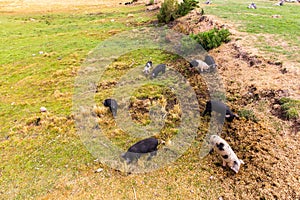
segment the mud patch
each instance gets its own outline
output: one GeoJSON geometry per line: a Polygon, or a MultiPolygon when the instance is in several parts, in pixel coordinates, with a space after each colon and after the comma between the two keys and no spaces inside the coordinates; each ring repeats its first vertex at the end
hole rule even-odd
{"type": "Polygon", "coordinates": [[[259,90],[256,86],[252,84],[253,85],[247,86],[247,91],[246,93],[242,95],[242,97],[240,101],[241,102],[245,105],[255,102],[263,100],[266,100],[273,104],[276,104],[276,101],[278,104],[278,99],[282,97],[287,97],[289,94],[287,90],[283,90],[279,89],[280,90],[268,89],[261,89],[259,90]]]}
{"type": "Polygon", "coordinates": [[[233,45],[233,46],[237,53],[235,56],[237,59],[240,59],[248,63],[249,67],[261,65],[259,64],[262,64],[262,62],[259,57],[255,55],[251,56],[246,52],[241,50],[237,45],[233,45]]]}

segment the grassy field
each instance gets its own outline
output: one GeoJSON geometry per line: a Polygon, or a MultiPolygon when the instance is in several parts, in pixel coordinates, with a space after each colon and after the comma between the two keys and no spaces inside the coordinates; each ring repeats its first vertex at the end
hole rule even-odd
{"type": "Polygon", "coordinates": [[[222,1],[215,0],[211,6],[204,7],[207,14],[211,14],[219,17],[226,21],[234,22],[240,32],[246,32],[249,39],[248,44],[253,43],[249,45],[259,49],[262,53],[270,55],[274,57],[279,56],[288,60],[299,63],[299,53],[300,40],[299,36],[300,26],[300,18],[298,14],[300,6],[299,3],[285,3],[284,6],[273,6],[277,1],[267,1],[263,0],[255,1],[258,9],[248,9],[247,6],[252,2],[234,1],[230,0],[222,1]]]}
{"type": "Polygon", "coordinates": [[[99,42],[119,32],[131,29],[140,24],[147,22],[151,16],[145,14],[143,6],[133,7],[105,8],[91,12],[72,13],[16,14],[1,15],[0,19],[1,39],[1,53],[0,57],[1,69],[0,81],[1,85],[1,155],[1,198],[14,198],[21,199],[33,197],[44,193],[54,187],[57,178],[66,173],[75,176],[80,168],[85,168],[93,163],[93,159],[84,147],[76,134],[71,112],[74,79],[82,63],[85,59],[89,51],[96,47],[99,42]],[[39,110],[42,105],[48,109],[48,114],[42,114],[39,110]],[[128,13],[133,13],[139,17],[127,19],[128,13]],[[36,127],[35,123],[38,118],[41,119],[41,125],[36,127]]]}
{"type": "MultiPolygon", "coordinates": [[[[145,6],[126,6],[106,7],[99,5],[92,5],[87,9],[83,8],[54,12],[2,12],[0,16],[0,35],[1,39],[0,48],[0,92],[1,96],[0,105],[1,114],[0,131],[0,199],[151,199],[217,199],[224,194],[222,187],[222,182],[214,178],[225,171],[212,171],[220,166],[214,167],[220,160],[215,159],[214,163],[209,162],[213,156],[199,160],[199,145],[196,140],[182,157],[170,165],[151,173],[138,175],[128,175],[114,170],[96,161],[82,143],[76,132],[72,110],[72,98],[75,78],[77,73],[88,54],[92,50],[102,41],[117,33],[143,26],[148,26],[150,21],[155,20],[155,13],[145,12],[145,6]],[[44,113],[39,112],[41,106],[47,107],[48,112],[44,113]],[[100,173],[93,173],[99,168],[105,169],[100,173]]],[[[299,6],[288,5],[283,7],[272,7],[273,1],[257,1],[258,10],[247,10],[247,4],[229,0],[234,6],[227,6],[224,2],[215,0],[215,5],[204,7],[206,13],[217,16],[237,24],[238,30],[257,38],[257,43],[253,46],[273,55],[282,54],[286,55],[286,59],[295,62],[299,62],[300,26],[299,6]],[[286,45],[270,44],[266,38],[286,45]],[[275,14],[283,16],[277,19],[271,18],[275,14]]],[[[144,51],[156,62],[169,62],[176,58],[160,52],[144,51]]],[[[135,66],[145,63],[148,58],[144,58],[139,52],[133,52],[130,58],[135,61],[135,66]]],[[[115,66],[129,66],[132,62],[127,55],[117,61],[115,66]]],[[[110,93],[109,88],[96,96],[101,100],[110,93]]],[[[117,81],[116,72],[112,70],[110,76],[116,78],[108,81],[117,81]]],[[[230,177],[236,181],[240,180],[239,176],[234,177],[231,173],[226,171],[230,177]]],[[[241,200],[244,194],[240,193],[235,196],[241,200]]]]}

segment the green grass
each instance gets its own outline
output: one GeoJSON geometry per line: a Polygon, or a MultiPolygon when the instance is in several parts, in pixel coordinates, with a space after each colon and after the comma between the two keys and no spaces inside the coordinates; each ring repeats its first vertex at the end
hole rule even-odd
{"type": "Polygon", "coordinates": [[[205,9],[207,14],[213,14],[219,17],[223,18],[228,19],[235,22],[240,25],[239,27],[241,31],[246,31],[250,33],[265,33],[274,34],[289,35],[293,35],[297,34],[300,30],[300,18],[298,14],[299,10],[299,6],[296,4],[290,4],[286,3],[285,6],[273,6],[274,2],[270,1],[255,1],[259,9],[248,9],[247,6],[248,6],[247,2],[229,0],[224,3],[224,1],[213,1],[216,6],[206,7],[205,9]],[[272,15],[279,15],[283,18],[272,18],[272,15]]]}
{"type": "MultiPolygon", "coordinates": [[[[0,16],[0,36],[2,40],[0,59],[0,92],[2,97],[0,101],[1,116],[0,129],[0,154],[1,158],[0,169],[0,197],[6,199],[34,199],[58,190],[71,191],[74,186],[70,186],[65,181],[73,182],[80,181],[85,174],[93,175],[94,169],[100,166],[106,170],[106,181],[117,179],[120,174],[115,172],[107,166],[94,162],[94,158],[84,145],[76,131],[72,109],[72,98],[74,87],[74,83],[77,73],[88,54],[102,41],[117,33],[135,28],[139,26],[148,25],[149,21],[155,19],[155,15],[144,12],[144,6],[133,6],[132,7],[110,8],[101,9],[101,13],[69,13],[6,15],[0,16]],[[48,113],[40,113],[40,106],[46,106],[48,113]],[[136,17],[127,19],[128,13],[133,13],[136,17]],[[115,173],[112,179],[110,173],[115,173]]],[[[132,68],[143,65],[149,60],[153,60],[154,64],[175,61],[178,57],[159,50],[147,49],[140,49],[121,56],[114,61],[103,75],[100,81],[118,81],[122,75],[132,68]]],[[[137,138],[133,139],[116,127],[108,126],[105,130],[112,141],[119,146],[129,147],[137,138]]],[[[95,100],[99,106],[103,106],[101,102],[112,94],[112,87],[101,91],[95,95],[95,100]]],[[[155,91],[151,93],[149,88],[134,94],[138,97],[146,95],[161,97],[160,92],[155,91]]],[[[120,192],[124,193],[124,197],[129,198],[122,188],[130,188],[125,175],[118,186],[120,192]]],[[[173,128],[166,128],[163,135],[177,134],[177,130],[173,128]]],[[[109,112],[105,112],[104,123],[112,124],[109,112]]],[[[171,192],[178,192],[176,185],[166,187],[171,192]]],[[[150,184],[155,184],[156,180],[153,176],[150,180],[150,184]]],[[[171,170],[169,177],[173,176],[175,172],[171,170]]],[[[95,191],[90,191],[91,196],[95,195],[95,191]]],[[[169,121],[174,119],[169,117],[169,121]]]]}
{"type": "Polygon", "coordinates": [[[284,98],[286,97],[282,98],[279,101],[281,105],[281,107],[284,112],[286,118],[289,119],[294,119],[299,118],[300,114],[300,100],[296,100],[289,98],[284,98]]]}
{"type": "Polygon", "coordinates": [[[225,1],[217,0],[213,2],[213,6],[204,7],[205,13],[218,16],[219,17],[232,22],[237,25],[239,31],[246,32],[261,39],[256,41],[256,47],[266,52],[286,55],[288,59],[298,62],[300,61],[297,51],[299,51],[300,39],[298,36],[300,31],[300,18],[299,14],[300,5],[292,3],[287,3],[283,6],[274,6],[275,1],[266,1],[260,0],[255,2],[258,8],[256,9],[248,9],[247,7],[250,2],[236,1],[231,0],[225,1]],[[286,42],[288,46],[284,47],[280,46],[282,42],[286,42]],[[272,18],[273,15],[279,15],[281,18],[272,18]]]}
{"type": "MultiPolygon", "coordinates": [[[[70,198],[83,199],[96,197],[104,199],[133,199],[132,190],[136,188],[137,195],[149,199],[155,197],[163,199],[190,199],[197,198],[216,199],[222,195],[222,189],[217,181],[211,181],[209,177],[214,173],[205,159],[199,161],[197,153],[200,147],[198,143],[193,145],[173,166],[168,166],[153,173],[139,176],[126,176],[102,164],[94,162],[94,158],[85,147],[77,134],[72,113],[72,98],[74,87],[74,81],[77,73],[89,52],[95,48],[100,42],[121,31],[134,29],[138,26],[145,26],[157,16],[144,11],[144,6],[127,6],[129,7],[106,8],[90,13],[85,12],[71,13],[35,14],[12,14],[0,16],[0,35],[1,39],[0,70],[0,92],[1,96],[0,105],[1,114],[0,131],[0,199],[34,199],[47,195],[54,199],[58,196],[63,199],[65,194],[70,198]],[[104,172],[100,174],[94,174],[94,170],[99,167],[104,168],[104,172]],[[39,113],[40,106],[44,106],[48,109],[48,113],[39,113]],[[129,14],[133,13],[136,17],[127,19],[129,14]],[[36,124],[40,117],[40,125],[36,124]],[[113,192],[111,187],[116,188],[113,192]],[[43,50],[43,54],[38,53],[43,50]]],[[[146,49],[132,52],[124,55],[117,59],[103,76],[103,81],[117,81],[129,68],[125,70],[115,70],[116,65],[123,67],[133,64],[131,68],[143,65],[150,59],[155,63],[175,61],[177,57],[164,52],[146,49]]],[[[246,12],[242,3],[236,3],[234,8],[224,7],[210,7],[205,9],[207,13],[216,14],[238,23],[247,20],[229,13],[243,8],[246,12]]],[[[289,32],[281,28],[276,36],[281,35],[288,39],[299,27],[294,26],[294,22],[299,23],[299,16],[294,16],[295,10],[291,9],[290,22],[284,26],[293,29],[289,32]]],[[[124,145],[129,146],[134,140],[126,140],[121,130],[115,131],[111,128],[107,128],[120,146],[124,145]]],[[[252,21],[245,25],[241,25],[240,29],[254,34],[258,33],[258,28],[252,21]]],[[[112,93],[110,88],[94,95],[99,104],[112,93]]],[[[143,97],[150,93],[149,89],[134,91],[136,96],[143,97]]],[[[177,135],[177,130],[172,127],[165,130],[165,135],[170,132],[177,135]]],[[[159,97],[163,91],[154,91],[151,95],[159,97]]],[[[273,30],[265,29],[263,33],[272,33],[273,30]]],[[[245,113],[251,117],[253,113],[245,113]]],[[[262,17],[255,19],[263,21],[262,17]]],[[[261,11],[261,15],[267,15],[261,11]]]]}
{"type": "MultiPolygon", "coordinates": [[[[1,50],[0,59],[0,78],[2,99],[0,103],[1,110],[4,115],[1,126],[2,131],[7,131],[11,125],[10,122],[26,117],[26,115],[35,113],[39,111],[39,107],[44,106],[48,108],[52,112],[64,114],[70,113],[71,103],[71,98],[63,98],[57,99],[53,98],[54,91],[58,90],[68,96],[72,93],[74,77],[82,62],[89,51],[96,47],[99,42],[109,37],[113,34],[132,28],[127,25],[126,20],[128,13],[137,12],[141,12],[141,7],[135,7],[126,11],[121,9],[118,13],[115,9],[109,10],[105,13],[97,15],[85,14],[54,14],[26,16],[0,16],[1,41],[0,46],[1,50]],[[113,18],[118,19],[113,22],[109,20],[113,18]],[[40,50],[45,53],[40,55],[40,50]]],[[[131,21],[142,20],[138,18],[131,21]]]]}
{"type": "Polygon", "coordinates": [[[248,120],[251,120],[255,122],[258,122],[259,120],[255,115],[252,110],[241,109],[243,110],[239,110],[238,113],[239,117],[242,117],[248,120]]]}
{"type": "Polygon", "coordinates": [[[0,106],[1,113],[0,134],[1,161],[0,166],[0,197],[7,199],[29,199],[47,192],[54,187],[58,177],[68,174],[75,176],[80,171],[88,166],[93,159],[86,149],[77,135],[71,113],[74,82],[78,70],[89,52],[97,47],[98,43],[121,31],[129,30],[140,24],[147,23],[152,16],[147,16],[142,6],[125,8],[108,8],[102,9],[100,14],[90,14],[84,13],[72,14],[64,13],[20,15],[0,15],[0,23],[1,51],[0,58],[0,91],[1,95],[0,106]],[[40,106],[45,106],[48,110],[48,114],[39,113],[40,106]],[[129,12],[139,16],[135,18],[127,19],[129,12]],[[37,126],[34,123],[37,118],[41,118],[41,125],[37,126]]]}

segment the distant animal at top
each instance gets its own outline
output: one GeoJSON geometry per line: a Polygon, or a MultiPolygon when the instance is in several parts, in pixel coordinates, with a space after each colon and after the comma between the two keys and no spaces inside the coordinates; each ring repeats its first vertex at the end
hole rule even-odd
{"type": "Polygon", "coordinates": [[[284,2],[284,0],[280,0],[279,2],[274,5],[278,6],[283,6],[284,2]]]}
{"type": "Polygon", "coordinates": [[[222,156],[223,163],[223,167],[228,166],[236,173],[239,171],[241,164],[244,164],[243,160],[238,159],[237,155],[234,152],[228,143],[223,139],[217,135],[211,135],[210,140],[210,144],[212,148],[210,152],[211,152],[214,150],[220,155],[222,156]]]}
{"type": "Polygon", "coordinates": [[[248,8],[251,9],[257,9],[257,7],[255,3],[252,3],[248,5],[248,8]]]}
{"type": "Polygon", "coordinates": [[[150,70],[152,66],[152,61],[148,61],[145,66],[143,71],[146,75],[150,73],[150,70]]]}
{"type": "Polygon", "coordinates": [[[103,104],[105,107],[109,107],[109,108],[112,113],[113,117],[116,117],[117,115],[118,104],[117,104],[116,100],[112,99],[105,99],[103,103],[103,104]]]}
{"type": "Polygon", "coordinates": [[[204,4],[211,4],[213,2],[211,0],[207,0],[204,4]]]}
{"type": "Polygon", "coordinates": [[[223,103],[224,102],[214,100],[210,100],[206,102],[206,106],[204,111],[202,115],[203,116],[204,116],[208,113],[209,114],[211,114],[212,111],[214,111],[221,114],[225,114],[225,118],[228,122],[232,122],[234,118],[239,118],[239,116],[233,113],[228,106],[223,103]]]}
{"type": "Polygon", "coordinates": [[[166,69],[166,65],[164,64],[160,64],[156,66],[153,70],[151,76],[152,78],[156,78],[157,77],[159,73],[163,73],[161,74],[165,73],[166,69]]]}
{"type": "Polygon", "coordinates": [[[137,161],[141,156],[143,154],[150,153],[150,156],[146,159],[149,160],[158,153],[157,152],[158,140],[155,138],[151,137],[142,140],[136,143],[129,148],[126,153],[124,153],[120,156],[126,160],[127,164],[129,164],[133,161],[137,161]]]}

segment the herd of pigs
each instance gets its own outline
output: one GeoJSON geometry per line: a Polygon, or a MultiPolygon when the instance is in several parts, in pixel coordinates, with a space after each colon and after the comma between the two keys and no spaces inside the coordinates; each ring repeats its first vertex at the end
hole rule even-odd
{"type": "MultiPolygon", "coordinates": [[[[228,166],[237,174],[239,170],[241,165],[245,163],[238,158],[228,143],[218,135],[211,135],[209,140],[210,148],[210,154],[214,150],[222,157],[223,163],[223,167],[228,166]]],[[[149,160],[154,156],[155,156],[158,149],[158,139],[154,137],[150,137],[142,140],[132,145],[127,151],[127,152],[122,154],[122,158],[129,164],[139,159],[141,155],[150,153],[149,157],[146,159],[149,160]]],[[[236,118],[238,118],[238,115],[234,114],[227,105],[220,101],[216,100],[210,100],[206,102],[206,107],[202,115],[203,117],[207,114],[211,115],[213,111],[225,117],[226,121],[231,122],[236,118]]],[[[206,72],[210,72],[215,69],[217,66],[214,60],[210,55],[206,55],[204,60],[192,60],[190,63],[190,68],[196,69],[200,73],[206,72]]],[[[106,99],[103,103],[105,107],[109,107],[109,108],[114,118],[117,116],[118,105],[116,99],[106,99]]],[[[158,64],[151,72],[150,78],[156,78],[160,74],[165,73],[166,69],[166,64],[158,64]]],[[[148,61],[145,66],[143,72],[147,76],[148,76],[153,65],[152,61],[148,61]]]]}

